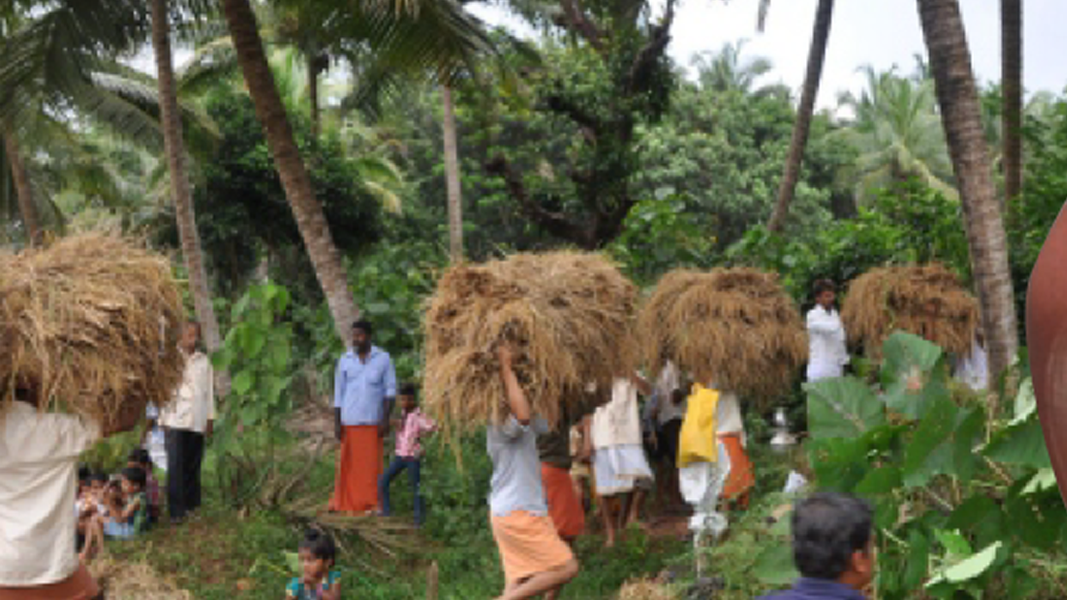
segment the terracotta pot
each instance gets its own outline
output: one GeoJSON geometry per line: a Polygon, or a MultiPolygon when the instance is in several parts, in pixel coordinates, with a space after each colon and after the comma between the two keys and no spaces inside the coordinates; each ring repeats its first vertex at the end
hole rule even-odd
{"type": "Polygon", "coordinates": [[[1026,322],[1030,364],[1041,424],[1062,497],[1067,498],[1067,210],[1063,210],[1050,231],[1031,276],[1026,305],[1026,322]]]}

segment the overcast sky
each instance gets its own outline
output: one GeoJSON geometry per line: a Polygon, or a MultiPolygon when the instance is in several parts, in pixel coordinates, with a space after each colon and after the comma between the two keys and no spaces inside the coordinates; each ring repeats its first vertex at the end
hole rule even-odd
{"type": "MultiPolygon", "coordinates": [[[[755,31],[758,0],[680,0],[669,51],[680,64],[687,65],[692,54],[707,50],[718,50],[725,43],[748,38],[745,53],[750,56],[763,56],[773,61],[774,70],[763,83],[783,82],[797,91],[802,85],[817,0],[773,0],[764,34],[755,31]]],[[[837,0],[817,104],[821,107],[834,107],[838,90],[863,88],[863,78],[856,70],[858,66],[870,63],[879,71],[897,64],[906,72],[911,71],[916,53],[925,53],[915,0],[837,0]]],[[[1028,92],[1045,89],[1059,93],[1067,86],[1067,39],[1062,29],[1067,20],[1067,3],[1063,0],[1027,0],[1024,4],[1024,80],[1028,92]]],[[[973,66],[982,81],[999,80],[1000,61],[999,0],[960,0],[973,66]]],[[[500,9],[478,5],[472,11],[491,23],[506,25],[524,35],[530,32],[500,9]]]]}

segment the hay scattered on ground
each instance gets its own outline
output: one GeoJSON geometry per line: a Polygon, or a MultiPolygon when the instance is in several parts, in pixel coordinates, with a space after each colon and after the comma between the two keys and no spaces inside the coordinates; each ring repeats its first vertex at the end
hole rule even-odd
{"type": "Polygon", "coordinates": [[[105,555],[99,557],[90,564],[89,571],[102,588],[108,600],[192,600],[193,596],[189,591],[181,589],[171,578],[162,576],[146,562],[126,563],[105,555]]]}
{"type": "Polygon", "coordinates": [[[672,361],[684,372],[690,372],[702,383],[714,382],[722,388],[735,391],[748,400],[758,402],[784,393],[791,386],[798,367],[807,360],[807,343],[804,325],[796,306],[780,285],[775,274],[748,268],[721,268],[706,272],[683,270],[672,271],[662,278],[638,318],[638,335],[647,365],[658,371],[668,361],[672,361]]]}
{"type": "Polygon", "coordinates": [[[885,340],[896,330],[903,330],[920,336],[955,354],[965,355],[970,353],[975,334],[979,327],[979,305],[977,299],[963,286],[956,275],[941,265],[936,263],[920,266],[897,266],[873,269],[857,278],[850,284],[841,314],[850,341],[862,344],[868,355],[878,356],[885,340]]]}
{"type": "Polygon", "coordinates": [[[617,596],[618,600],[674,600],[676,597],[665,584],[649,579],[634,579],[626,582],[620,590],[617,596]]]}
{"type": "Polygon", "coordinates": [[[500,421],[505,412],[505,394],[494,349],[506,339],[516,345],[515,371],[536,412],[555,425],[559,418],[561,405],[584,401],[583,389],[594,381],[600,389],[609,389],[613,377],[633,370],[636,354],[631,337],[637,290],[608,259],[594,253],[556,252],[538,255],[522,254],[480,265],[461,265],[450,268],[440,279],[434,296],[429,300],[425,320],[426,337],[425,404],[450,430],[468,430],[480,424],[500,421]]]}
{"type": "Polygon", "coordinates": [[[141,414],[149,400],[164,406],[180,381],[182,364],[176,345],[183,313],[180,293],[173,278],[169,261],[117,236],[88,234],[61,239],[47,248],[0,255],[0,351],[5,359],[0,365],[0,412],[12,401],[17,386],[36,390],[48,409],[60,407],[75,411],[105,425],[135,411],[141,414]]]}

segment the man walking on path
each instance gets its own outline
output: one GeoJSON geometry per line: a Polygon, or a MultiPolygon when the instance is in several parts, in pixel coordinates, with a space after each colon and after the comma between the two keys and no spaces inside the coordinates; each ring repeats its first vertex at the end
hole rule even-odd
{"type": "Polygon", "coordinates": [[[372,344],[372,325],[362,319],[353,325],[353,345],[339,360],[336,368],[334,389],[335,435],[342,445],[337,468],[334,493],[329,502],[329,510],[362,514],[377,509],[378,499],[378,481],[382,471],[382,443],[389,430],[389,419],[396,394],[397,383],[394,366],[388,353],[372,344]]]}
{"type": "Polygon", "coordinates": [[[807,314],[806,323],[809,339],[809,364],[807,370],[807,380],[811,382],[826,378],[842,377],[843,368],[849,361],[846,345],[846,334],[839,314],[834,305],[836,297],[836,286],[832,281],[823,279],[815,282],[813,290],[816,304],[807,314]]]}
{"type": "Polygon", "coordinates": [[[176,391],[173,401],[161,412],[160,423],[164,430],[167,461],[167,500],[171,522],[181,522],[201,505],[201,467],[204,450],[205,438],[211,436],[216,415],[216,408],[213,383],[213,368],[208,357],[197,348],[200,338],[200,324],[189,321],[185,326],[179,345],[185,360],[182,383],[176,391]]]}

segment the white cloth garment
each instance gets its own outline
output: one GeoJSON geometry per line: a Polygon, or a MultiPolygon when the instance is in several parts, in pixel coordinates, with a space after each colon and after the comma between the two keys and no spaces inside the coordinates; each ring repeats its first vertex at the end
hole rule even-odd
{"type": "Polygon", "coordinates": [[[728,522],[725,516],[717,511],[718,502],[731,468],[729,456],[722,442],[718,442],[717,462],[694,462],[679,469],[679,485],[683,499],[693,507],[694,513],[690,520],[689,529],[700,536],[709,532],[716,539],[728,528],[728,522]]]}
{"type": "Polygon", "coordinates": [[[672,420],[685,418],[687,405],[687,399],[675,404],[673,400],[673,393],[680,388],[680,374],[673,362],[668,361],[657,379],[655,390],[659,399],[658,403],[657,422],[660,426],[672,420]]]}
{"type": "Polygon", "coordinates": [[[595,450],[619,445],[642,445],[640,418],[637,403],[637,389],[628,378],[616,378],[613,383],[611,401],[597,408],[594,414],[591,428],[592,442],[595,450]]]}
{"type": "Polygon", "coordinates": [[[70,508],[76,501],[78,455],[88,449],[100,436],[99,428],[93,423],[72,415],[43,413],[23,402],[14,402],[0,418],[0,544],[0,586],[24,587],[56,583],[69,578],[79,566],[75,545],[76,515],[70,508]]]}
{"type": "Polygon", "coordinates": [[[738,397],[736,393],[727,391],[720,391],[719,401],[716,406],[716,422],[717,434],[721,435],[730,434],[740,434],[742,446],[747,446],[747,439],[738,397]]]}
{"type": "Polygon", "coordinates": [[[160,424],[167,428],[205,433],[208,420],[216,419],[216,409],[213,382],[213,368],[207,356],[198,351],[187,357],[181,385],[174,393],[173,401],[161,411],[160,424]]]}
{"type": "Polygon", "coordinates": [[[955,367],[955,378],[975,391],[982,391],[988,388],[988,365],[987,354],[983,347],[978,341],[974,340],[970,354],[956,360],[955,367]]]}
{"type": "Polygon", "coordinates": [[[809,352],[808,381],[815,381],[822,378],[842,376],[842,367],[849,362],[849,358],[846,345],[846,333],[839,314],[836,309],[827,310],[821,306],[817,305],[806,314],[806,323],[809,339],[809,352]]]}

